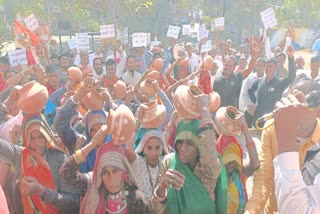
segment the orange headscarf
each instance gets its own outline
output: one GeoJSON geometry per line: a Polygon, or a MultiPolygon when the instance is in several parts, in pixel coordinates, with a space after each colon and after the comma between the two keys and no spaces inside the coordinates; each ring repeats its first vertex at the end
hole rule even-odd
{"type": "MultiPolygon", "coordinates": [[[[55,182],[48,163],[41,155],[36,152],[29,149],[29,145],[31,136],[31,132],[37,130],[44,136],[48,143],[48,148],[57,149],[63,152],[65,151],[59,147],[56,142],[52,132],[44,118],[39,112],[35,114],[30,114],[25,116],[22,122],[22,140],[25,147],[22,152],[21,163],[21,172],[20,176],[21,180],[26,176],[28,176],[36,178],[38,182],[46,188],[49,188],[55,191],[56,187],[55,182]]],[[[36,213],[36,211],[40,211],[43,214],[53,214],[58,213],[58,209],[50,205],[46,204],[42,201],[38,195],[28,196],[22,193],[22,188],[20,184],[20,190],[24,211],[26,213],[36,213]]]]}

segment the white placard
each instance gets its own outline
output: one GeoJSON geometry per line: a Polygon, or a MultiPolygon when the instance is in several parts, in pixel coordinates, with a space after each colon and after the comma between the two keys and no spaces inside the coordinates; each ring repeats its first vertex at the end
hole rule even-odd
{"type": "Polygon", "coordinates": [[[201,41],[203,39],[208,38],[209,32],[209,30],[207,30],[205,24],[202,24],[199,28],[197,36],[198,41],[201,41]]]}
{"type": "Polygon", "coordinates": [[[132,46],[135,47],[146,47],[147,45],[147,39],[148,41],[147,34],[145,33],[133,33],[132,36],[132,46]]]}
{"type": "Polygon", "coordinates": [[[161,43],[161,41],[151,41],[150,48],[151,52],[152,51],[154,47],[160,45],[161,43]]]}
{"type": "Polygon", "coordinates": [[[78,50],[86,50],[90,49],[90,46],[89,37],[88,33],[76,33],[75,36],[76,34],[77,46],[78,50]]]}
{"type": "Polygon", "coordinates": [[[191,33],[191,29],[192,31],[191,25],[183,25],[182,30],[182,35],[190,35],[191,33]]]}
{"type": "Polygon", "coordinates": [[[96,55],[94,52],[93,53],[89,53],[89,63],[90,67],[93,67],[93,60],[95,59],[96,55]]]}
{"type": "Polygon", "coordinates": [[[74,63],[73,64],[77,66],[80,66],[81,61],[80,56],[81,55],[77,54],[74,60],[74,63]]]}
{"type": "Polygon", "coordinates": [[[117,30],[117,39],[121,40],[123,44],[127,44],[129,40],[128,35],[128,27],[123,27],[118,29],[117,30]]]}
{"type": "Polygon", "coordinates": [[[200,25],[199,23],[194,23],[193,29],[193,33],[194,32],[198,33],[200,25]]]}
{"type": "Polygon", "coordinates": [[[35,18],[34,14],[31,14],[31,15],[24,19],[24,21],[27,27],[32,31],[36,30],[39,26],[39,25],[36,18],[35,18]]]}
{"type": "Polygon", "coordinates": [[[8,51],[8,55],[10,64],[11,67],[15,67],[21,65],[27,65],[28,63],[27,55],[26,54],[26,50],[24,49],[16,49],[18,50],[8,51]]]}
{"type": "Polygon", "coordinates": [[[262,21],[264,24],[265,29],[269,29],[268,28],[276,26],[278,24],[277,21],[274,11],[273,7],[270,7],[270,8],[264,11],[263,11],[260,13],[262,21]]]}
{"type": "Polygon", "coordinates": [[[170,25],[169,25],[167,33],[167,37],[172,38],[178,39],[178,38],[180,31],[181,27],[170,25]]]}
{"type": "Polygon", "coordinates": [[[147,44],[150,45],[151,43],[151,33],[146,33],[147,39],[147,44]]]}
{"type": "Polygon", "coordinates": [[[207,52],[211,51],[212,47],[211,40],[209,40],[204,44],[202,46],[201,50],[202,54],[203,52],[207,52]]]}
{"type": "Polygon", "coordinates": [[[75,39],[70,39],[68,42],[69,49],[75,49],[79,46],[77,44],[77,40],[75,39]]]}
{"type": "Polygon", "coordinates": [[[221,18],[216,18],[215,21],[215,30],[218,31],[224,30],[224,28],[225,18],[223,17],[219,17],[221,18]]]}
{"type": "Polygon", "coordinates": [[[110,24],[112,25],[101,25],[100,28],[100,32],[101,38],[113,38],[115,37],[115,33],[114,24],[110,24]]]}

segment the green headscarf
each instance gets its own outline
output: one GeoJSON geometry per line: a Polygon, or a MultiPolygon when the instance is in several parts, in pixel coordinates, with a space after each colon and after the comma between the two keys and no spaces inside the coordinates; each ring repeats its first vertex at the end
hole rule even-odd
{"type": "MultiPolygon", "coordinates": [[[[227,175],[225,168],[221,170],[219,178],[216,187],[215,192],[216,196],[216,200],[212,201],[207,190],[200,180],[195,175],[191,169],[179,159],[177,151],[172,159],[171,159],[169,168],[181,172],[185,177],[185,182],[183,187],[181,190],[177,190],[170,188],[168,191],[168,201],[166,209],[166,213],[170,214],[181,213],[187,214],[196,213],[208,213],[213,214],[217,213],[222,214],[226,213],[227,209],[227,175]]],[[[176,146],[176,142],[180,140],[190,140],[197,148],[200,142],[200,138],[198,136],[198,129],[201,121],[197,119],[193,120],[184,120],[179,123],[177,129],[177,136],[175,142],[175,148],[176,146]]]]}

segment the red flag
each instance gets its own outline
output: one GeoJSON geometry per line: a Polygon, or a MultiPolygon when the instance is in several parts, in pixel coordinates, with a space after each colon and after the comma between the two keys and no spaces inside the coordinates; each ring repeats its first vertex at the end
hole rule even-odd
{"type": "Polygon", "coordinates": [[[37,35],[30,30],[25,26],[23,25],[19,22],[15,20],[12,26],[14,35],[14,39],[18,41],[19,43],[25,47],[27,46],[28,40],[30,40],[30,44],[35,47],[39,45],[39,39],[37,35]],[[17,38],[24,34],[25,33],[27,34],[29,38],[28,38],[22,37],[24,38],[17,38]]]}

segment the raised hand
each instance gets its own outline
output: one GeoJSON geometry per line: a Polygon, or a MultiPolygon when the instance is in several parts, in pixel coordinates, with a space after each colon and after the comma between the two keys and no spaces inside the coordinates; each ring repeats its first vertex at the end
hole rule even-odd
{"type": "Polygon", "coordinates": [[[288,46],[286,51],[287,53],[288,58],[290,58],[294,57],[294,48],[292,46],[288,46]]]}
{"type": "Polygon", "coordinates": [[[181,190],[181,188],[183,188],[185,180],[185,176],[181,173],[178,171],[172,169],[168,169],[168,170],[162,178],[159,184],[159,189],[165,189],[172,188],[176,190],[181,190]]]}

